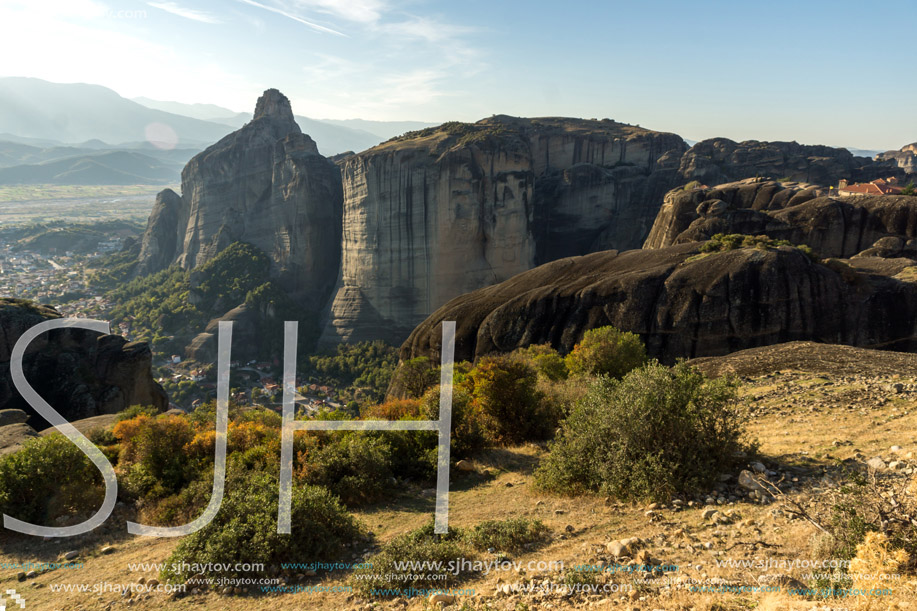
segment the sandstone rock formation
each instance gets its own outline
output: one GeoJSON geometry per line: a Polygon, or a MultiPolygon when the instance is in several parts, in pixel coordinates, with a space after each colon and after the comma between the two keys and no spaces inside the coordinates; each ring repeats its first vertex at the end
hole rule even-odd
{"type": "Polygon", "coordinates": [[[725,138],[714,138],[697,143],[685,153],[680,162],[679,172],[685,183],[694,180],[707,184],[719,184],[751,177],[768,177],[829,186],[836,185],[840,179],[847,179],[853,182],[873,180],[899,174],[896,164],[892,162],[876,162],[865,157],[855,157],[845,149],[814,145],[801,145],[795,142],[773,142],[747,141],[738,143],[725,138]]]}
{"type": "Polygon", "coordinates": [[[147,223],[147,228],[142,237],[140,255],[138,265],[138,274],[145,275],[167,268],[175,262],[177,255],[181,250],[188,221],[187,208],[183,204],[182,198],[171,189],[166,189],[157,194],[153,209],[147,223]]]}
{"type": "MultiPolygon", "coordinates": [[[[164,410],[168,404],[166,393],[151,377],[151,353],[148,345],[140,342],[128,342],[120,336],[99,334],[78,328],[51,330],[36,338],[28,348],[23,362],[26,378],[48,403],[70,421],[117,412],[135,404],[149,405],[164,410]]],[[[48,425],[20,395],[13,387],[10,370],[10,356],[17,339],[28,329],[42,321],[61,316],[52,308],[12,299],[0,299],[0,410],[17,409],[29,414],[29,424],[39,429],[48,425]]]]}
{"type": "Polygon", "coordinates": [[[917,143],[913,143],[903,147],[897,151],[889,151],[878,155],[876,160],[885,161],[891,161],[897,164],[905,173],[910,175],[917,174],[917,143]]]}
{"type": "Polygon", "coordinates": [[[167,189],[159,194],[143,238],[138,270],[142,273],[154,272],[176,263],[189,270],[202,265],[235,240],[247,242],[264,251],[272,260],[271,276],[290,292],[319,308],[326,300],[337,279],[340,256],[340,238],[342,193],[339,171],[334,164],[319,154],[316,145],[296,124],[288,99],[275,89],[268,89],[258,100],[253,120],[194,157],[182,171],[182,196],[167,189]]]}
{"type": "Polygon", "coordinates": [[[0,426],[0,456],[15,452],[20,449],[25,441],[39,436],[34,429],[27,424],[23,423],[0,426]]]}
{"type": "MultiPolygon", "coordinates": [[[[736,142],[720,138],[701,142],[689,149],[680,137],[605,120],[551,118],[525,119],[499,115],[471,124],[453,122],[407,134],[363,152],[325,159],[295,122],[288,100],[276,90],[269,90],[259,99],[253,121],[192,159],[182,173],[182,196],[168,190],[160,193],[143,239],[138,270],[143,275],[176,263],[193,270],[234,241],[250,242],[271,257],[271,275],[311,313],[323,312],[325,342],[383,339],[398,343],[431,312],[453,297],[502,281],[545,262],[604,250],[640,248],[649,233],[667,191],[691,181],[713,184],[755,176],[786,177],[811,183],[809,200],[820,193],[815,186],[835,185],[840,179],[865,180],[901,172],[894,160],[875,161],[851,155],[847,150],[782,142],[736,142]]],[[[191,345],[191,353],[211,354],[213,337],[205,332],[191,345]]],[[[751,211],[748,226],[778,222],[751,211]]],[[[772,206],[786,207],[778,198],[772,206]]]]}
{"type": "Polygon", "coordinates": [[[325,334],[325,340],[401,339],[432,310],[456,295],[504,280],[543,261],[608,247],[637,247],[656,214],[656,201],[676,180],[677,160],[686,147],[680,137],[606,121],[559,119],[521,119],[499,116],[472,124],[449,123],[395,139],[341,161],[345,194],[342,273],[325,334]]]}
{"type": "Polygon", "coordinates": [[[402,360],[420,355],[438,356],[442,320],[457,321],[456,359],[473,359],[492,352],[505,352],[530,344],[549,343],[562,351],[569,351],[587,329],[608,325],[640,334],[650,355],[669,363],[678,358],[720,355],[747,348],[800,340],[909,351],[916,348],[914,311],[917,306],[917,286],[904,274],[894,277],[878,273],[857,271],[844,265],[816,263],[796,247],[785,246],[774,249],[741,248],[724,252],[700,254],[697,242],[652,250],[610,251],[560,260],[530,270],[500,284],[469,293],[447,303],[416,328],[400,350],[402,360]]]}
{"type": "Polygon", "coordinates": [[[880,196],[826,196],[827,190],[813,185],[777,182],[760,179],[748,179],[711,188],[676,189],[668,194],[643,248],[660,248],[676,244],[707,240],[717,233],[765,234],[774,239],[784,239],[796,244],[807,244],[822,256],[846,258],[871,249],[878,242],[880,247],[867,253],[892,257],[908,249],[917,252],[917,242],[908,243],[917,236],[917,197],[892,195],[880,196]]]}

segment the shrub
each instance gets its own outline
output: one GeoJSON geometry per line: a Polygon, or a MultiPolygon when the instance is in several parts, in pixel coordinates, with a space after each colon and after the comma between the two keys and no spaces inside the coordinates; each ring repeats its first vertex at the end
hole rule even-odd
{"type": "Polygon", "coordinates": [[[815,517],[832,537],[833,554],[840,558],[851,559],[857,554],[857,550],[870,533],[881,533],[893,548],[903,550],[912,558],[917,559],[917,503],[912,492],[901,486],[895,486],[887,481],[881,481],[872,475],[854,470],[848,470],[843,473],[843,484],[831,494],[831,500],[816,510],[815,517]]]}
{"type": "Polygon", "coordinates": [[[213,478],[211,472],[204,472],[199,475],[198,479],[190,483],[177,493],[155,501],[151,503],[143,503],[139,504],[141,523],[162,526],[171,526],[189,523],[199,516],[210,500],[213,489],[213,478]]]}
{"type": "Polygon", "coordinates": [[[131,405],[117,414],[115,421],[115,423],[134,418],[138,416],[143,415],[150,417],[154,417],[159,413],[157,409],[152,406],[131,405]]]}
{"type": "Polygon", "coordinates": [[[241,574],[233,567],[237,563],[263,564],[265,571],[244,573],[244,577],[267,576],[283,562],[302,562],[306,559],[320,561],[339,558],[345,546],[354,542],[362,535],[362,529],[327,489],[314,486],[295,486],[292,493],[291,517],[292,535],[277,534],[277,520],[279,492],[277,477],[230,467],[222,507],[211,523],[200,530],[182,539],[171,555],[161,575],[164,580],[171,582],[185,581],[190,575],[190,565],[221,567],[221,571],[208,574],[213,577],[237,577],[241,574]]]}
{"type": "Polygon", "coordinates": [[[704,243],[699,249],[701,253],[723,252],[743,248],[755,248],[761,250],[775,249],[785,245],[795,248],[807,256],[812,262],[820,262],[820,257],[807,245],[796,245],[787,240],[779,239],[772,239],[766,235],[727,234],[719,233],[712,236],[710,240],[704,243]]]}
{"type": "Polygon", "coordinates": [[[87,436],[92,443],[98,446],[103,447],[117,446],[118,441],[113,434],[111,429],[100,427],[90,430],[87,436]]]}
{"type": "Polygon", "coordinates": [[[517,351],[518,355],[524,359],[532,365],[540,376],[552,382],[557,382],[566,379],[568,376],[567,366],[564,358],[549,344],[542,344],[538,345],[532,345],[517,351]]]}
{"type": "Polygon", "coordinates": [[[856,553],[849,566],[849,572],[855,584],[878,578],[886,581],[906,568],[910,561],[910,554],[906,551],[893,545],[885,533],[871,532],[864,537],[864,541],[857,546],[856,553]]]}
{"type": "Polygon", "coordinates": [[[585,375],[606,375],[616,378],[620,378],[630,371],[646,362],[646,354],[645,347],[639,336],[633,333],[620,331],[610,325],[586,331],[582,339],[566,357],[566,366],[571,374],[585,375]]]}
{"type": "Polygon", "coordinates": [[[46,524],[58,517],[96,509],[104,497],[104,488],[101,473],[82,451],[68,439],[58,433],[27,440],[21,449],[13,453],[0,457],[0,511],[18,519],[37,524],[46,524]]]}
{"type": "Polygon", "coordinates": [[[420,408],[420,401],[417,399],[397,399],[373,406],[364,409],[361,415],[362,419],[385,420],[399,420],[403,418],[418,417],[420,408]]]}
{"type": "Polygon", "coordinates": [[[480,523],[467,533],[466,538],[470,545],[480,551],[486,551],[491,548],[501,551],[517,552],[547,541],[550,535],[550,529],[540,521],[519,517],[505,520],[493,520],[480,523]]]}
{"type": "Polygon", "coordinates": [[[428,357],[420,356],[399,363],[393,375],[392,382],[394,388],[398,389],[402,396],[409,398],[420,398],[426,390],[436,384],[439,378],[438,371],[428,357]]]}
{"type": "Polygon", "coordinates": [[[667,500],[672,494],[710,489],[716,474],[733,467],[735,453],[741,449],[742,415],[735,405],[736,383],[729,379],[708,380],[699,372],[683,363],[668,368],[654,362],[631,372],[620,381],[600,379],[564,422],[560,436],[552,445],[549,454],[536,471],[536,480],[543,489],[569,494],[587,491],[598,491],[624,498],[644,498],[667,500]]]}
{"type": "Polygon", "coordinates": [[[251,422],[260,424],[270,428],[280,429],[282,425],[282,417],[279,413],[263,408],[254,408],[243,411],[238,417],[238,422],[251,422]]]}
{"type": "Polygon", "coordinates": [[[184,450],[195,438],[193,426],[187,418],[180,416],[164,416],[153,418],[141,415],[118,423],[112,432],[121,444],[120,460],[122,468],[127,467],[127,475],[124,488],[129,492],[140,496],[163,497],[178,491],[195,477],[198,470],[197,461],[190,461],[184,450]]]}
{"type": "Polygon", "coordinates": [[[439,536],[433,533],[434,525],[432,521],[428,525],[400,536],[384,546],[380,552],[369,557],[365,561],[368,568],[356,570],[349,581],[354,590],[363,596],[378,595],[377,590],[388,591],[393,588],[404,590],[411,588],[428,590],[448,588],[466,579],[471,573],[468,569],[453,571],[449,565],[457,559],[464,558],[472,559],[463,541],[464,531],[450,527],[448,533],[439,536]],[[429,566],[441,563],[439,569],[426,568],[422,571],[400,566],[405,561],[416,563],[430,562],[429,566]]]}
{"type": "Polygon", "coordinates": [[[482,358],[466,377],[465,384],[469,389],[475,407],[479,409],[485,419],[488,435],[495,443],[509,445],[531,440],[549,438],[556,424],[556,418],[546,404],[542,401],[543,397],[537,389],[537,375],[534,369],[519,359],[505,355],[482,358]]]}
{"type": "Polygon", "coordinates": [[[299,479],[306,484],[325,486],[350,506],[373,502],[385,497],[391,489],[393,473],[391,467],[393,461],[391,447],[377,435],[362,433],[353,433],[337,439],[308,456],[306,461],[298,471],[299,479]]]}
{"type": "MultiPolygon", "coordinates": [[[[471,396],[463,386],[453,386],[452,405],[452,423],[450,441],[450,454],[453,459],[467,458],[488,446],[490,441],[486,431],[486,422],[482,411],[472,400],[471,396]]],[[[438,420],[440,415],[440,392],[438,388],[431,388],[423,396],[420,409],[422,418],[428,420],[438,420]]]]}
{"type": "Polygon", "coordinates": [[[437,383],[439,379],[439,369],[435,367],[430,358],[421,356],[399,363],[392,377],[392,387],[395,395],[407,398],[420,398],[426,390],[437,383]]]}

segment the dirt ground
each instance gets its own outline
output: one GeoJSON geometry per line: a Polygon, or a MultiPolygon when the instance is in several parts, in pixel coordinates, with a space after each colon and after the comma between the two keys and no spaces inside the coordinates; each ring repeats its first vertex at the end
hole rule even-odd
{"type": "MultiPolygon", "coordinates": [[[[739,473],[721,474],[719,487],[706,495],[650,506],[620,503],[601,496],[567,498],[544,494],[534,488],[532,474],[546,447],[530,445],[487,452],[475,461],[475,473],[454,472],[450,495],[450,525],[470,526],[485,520],[524,516],[540,519],[552,530],[551,542],[535,551],[509,557],[523,567],[478,575],[460,588],[473,591],[444,606],[423,597],[367,600],[347,592],[303,592],[282,594],[201,592],[178,597],[158,592],[123,597],[115,591],[78,593],[53,591],[63,584],[138,584],[158,577],[155,571],[130,570],[130,563],[163,563],[177,541],[131,537],[124,532],[125,509],[119,509],[104,528],[82,540],[46,540],[6,537],[0,541],[0,593],[13,589],[26,600],[26,609],[76,610],[138,608],[249,610],[253,609],[487,609],[521,611],[539,609],[706,610],[917,609],[917,582],[913,575],[887,576],[855,584],[873,595],[803,596],[789,590],[812,583],[806,576],[818,570],[804,564],[817,558],[819,532],[815,525],[793,515],[792,508],[817,509],[836,488],[839,464],[855,465],[878,456],[894,468],[883,469],[879,477],[905,485],[917,474],[917,356],[802,343],[793,343],[694,362],[712,376],[731,372],[742,379],[741,395],[751,414],[749,436],[759,443],[758,457],[748,457],[747,470],[763,469],[769,480],[780,481],[781,499],[765,502],[748,496],[750,491],[737,483],[739,473]],[[70,550],[78,551],[79,568],[43,571],[20,582],[10,563],[59,561],[70,550]],[[589,593],[551,590],[573,566],[594,567],[589,593]],[[614,543],[634,538],[624,551],[614,543]],[[648,572],[634,572],[634,564],[653,568],[648,572]]],[[[404,492],[388,502],[356,513],[380,543],[426,523],[433,514],[433,496],[427,491],[404,492]]],[[[292,578],[289,583],[330,588],[347,586],[348,573],[340,570],[292,578]]],[[[354,562],[372,549],[355,550],[354,562]]]]}

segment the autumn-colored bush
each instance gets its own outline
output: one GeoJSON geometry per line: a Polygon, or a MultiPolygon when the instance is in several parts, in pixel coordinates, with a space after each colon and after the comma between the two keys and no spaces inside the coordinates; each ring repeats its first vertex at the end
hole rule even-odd
{"type": "MultiPolygon", "coordinates": [[[[450,439],[451,447],[450,452],[453,459],[467,458],[492,443],[488,435],[486,419],[481,409],[473,402],[471,396],[463,385],[453,387],[452,402],[452,422],[450,439]]],[[[431,388],[425,394],[421,402],[421,414],[424,419],[437,421],[440,417],[440,392],[438,388],[431,388]]]]}
{"type": "Polygon", "coordinates": [[[195,438],[194,426],[186,417],[174,415],[152,418],[142,415],[135,418],[119,422],[112,432],[122,445],[119,468],[127,473],[125,480],[125,490],[136,495],[161,497],[176,492],[193,479],[198,470],[196,461],[190,461],[185,449],[195,438]]]}
{"type": "Polygon", "coordinates": [[[369,420],[398,420],[418,416],[420,412],[420,399],[396,399],[380,404],[371,406],[364,409],[361,415],[362,419],[369,420]]]}
{"type": "Polygon", "coordinates": [[[509,355],[483,357],[466,377],[463,384],[470,394],[475,409],[479,410],[483,417],[487,436],[495,443],[505,445],[515,444],[529,440],[546,439],[552,434],[559,417],[550,406],[543,401],[543,395],[537,390],[537,375],[535,369],[522,360],[509,355]]]}
{"type": "Polygon", "coordinates": [[[304,463],[299,466],[296,472],[296,481],[306,484],[321,486],[329,489],[348,505],[352,506],[376,501],[386,496],[392,488],[392,451],[390,445],[377,433],[338,433],[339,437],[320,448],[309,453],[304,463]]]}

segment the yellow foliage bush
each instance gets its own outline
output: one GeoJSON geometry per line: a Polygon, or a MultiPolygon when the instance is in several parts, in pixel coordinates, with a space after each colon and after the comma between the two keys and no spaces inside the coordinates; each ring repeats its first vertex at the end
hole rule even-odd
{"type": "Polygon", "coordinates": [[[856,547],[856,555],[851,561],[849,567],[849,574],[855,583],[867,579],[871,581],[878,579],[886,581],[894,575],[899,573],[909,562],[909,554],[904,549],[894,549],[890,544],[887,536],[883,533],[869,532],[861,544],[856,547]]]}

